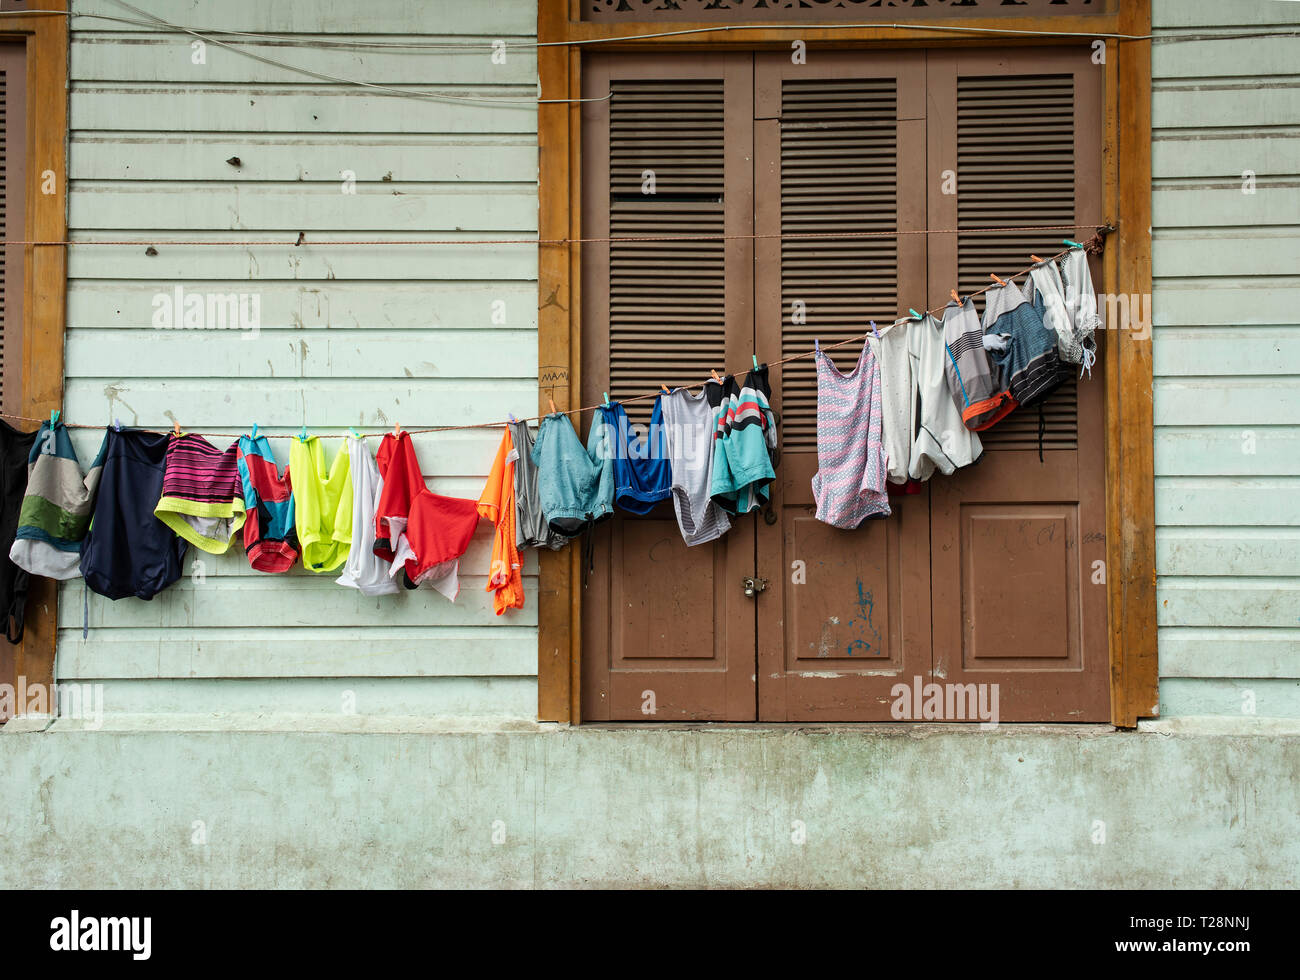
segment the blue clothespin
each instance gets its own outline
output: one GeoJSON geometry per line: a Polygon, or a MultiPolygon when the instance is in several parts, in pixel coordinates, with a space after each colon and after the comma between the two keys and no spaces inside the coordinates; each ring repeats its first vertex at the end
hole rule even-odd
{"type": "Polygon", "coordinates": [[[518,420],[513,413],[508,413],[508,420],[512,423],[516,423],[518,420]]]}
{"type": "Polygon", "coordinates": [[[870,324],[873,334],[878,341],[880,337],[878,330],[876,322],[871,319],[870,324]]]}
{"type": "Polygon", "coordinates": [[[1069,247],[1074,248],[1083,248],[1083,246],[1076,242],[1069,239],[1063,239],[1063,244],[1069,247]]]}
{"type": "Polygon", "coordinates": [[[607,392],[604,392],[603,395],[604,401],[604,405],[607,406],[610,404],[607,392]]]}
{"type": "Polygon", "coordinates": [[[114,420],[114,428],[117,432],[121,433],[121,426],[120,419],[115,417],[114,420]]]}
{"type": "Polygon", "coordinates": [[[258,424],[254,423],[252,427],[251,434],[251,438],[255,440],[258,435],[258,424]]]}
{"type": "Polygon", "coordinates": [[[923,319],[922,315],[913,309],[909,308],[909,312],[913,318],[919,321],[923,319]]]}
{"type": "Polygon", "coordinates": [[[758,365],[756,355],[752,355],[753,364],[753,368],[757,371],[758,365]]]}
{"type": "Polygon", "coordinates": [[[349,431],[355,439],[359,441],[363,441],[364,437],[353,427],[349,427],[349,431]]]}
{"type": "Polygon", "coordinates": [[[820,355],[820,348],[819,339],[815,337],[814,341],[815,347],[815,351],[820,355]]]}
{"type": "Polygon", "coordinates": [[[305,425],[303,425],[300,432],[299,436],[300,442],[305,443],[307,440],[307,430],[305,425]]]}
{"type": "Polygon", "coordinates": [[[60,410],[51,410],[49,425],[51,429],[56,425],[61,414],[60,410]]]}

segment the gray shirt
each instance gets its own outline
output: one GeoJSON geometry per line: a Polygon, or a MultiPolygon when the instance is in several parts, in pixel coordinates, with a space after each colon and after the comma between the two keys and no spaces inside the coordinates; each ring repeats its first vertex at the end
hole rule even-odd
{"type": "Polygon", "coordinates": [[[516,547],[521,550],[532,547],[546,547],[552,550],[558,550],[566,544],[568,539],[550,529],[541,507],[538,486],[539,471],[532,459],[534,436],[524,421],[508,423],[514,448],[516,508],[516,547]]]}

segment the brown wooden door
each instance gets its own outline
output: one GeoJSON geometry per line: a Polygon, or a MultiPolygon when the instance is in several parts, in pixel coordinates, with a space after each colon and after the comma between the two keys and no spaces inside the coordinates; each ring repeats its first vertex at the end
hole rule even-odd
{"type": "MultiPolygon", "coordinates": [[[[754,569],[753,518],[742,518],[716,543],[685,547],[671,503],[662,503],[646,518],[619,513],[597,531],[595,572],[582,595],[582,714],[586,720],[753,720],[755,716],[754,608],[740,584],[754,569]]],[[[584,63],[584,94],[591,98],[613,91],[613,99],[583,105],[583,225],[585,238],[753,234],[752,56],[740,54],[677,58],[593,57],[584,63]]],[[[665,385],[699,384],[711,371],[746,362],[753,350],[753,238],[724,240],[623,242],[582,246],[583,404],[643,394],[665,385]]],[[[632,422],[648,422],[649,402],[626,406],[632,422]]]]}
{"type": "MultiPolygon", "coordinates": [[[[668,57],[592,55],[584,60],[584,97],[615,96],[583,105],[583,237],[757,235],[754,239],[589,243],[582,245],[583,403],[638,395],[747,365],[752,352],[771,361],[863,333],[871,319],[889,323],[913,305],[941,308],[951,287],[966,293],[1028,264],[1028,255],[1058,252],[1066,231],[973,234],[973,228],[1100,221],[1100,72],[1085,51],[810,53],[808,64],[794,64],[787,53],[668,57]],[[838,233],[880,231],[881,238],[833,237],[838,233]],[[951,227],[952,234],[908,234],[951,227]]],[[[1044,406],[1043,460],[1039,462],[1039,411],[1020,409],[981,436],[986,450],[979,464],[929,481],[920,494],[891,498],[892,515],[850,532],[815,519],[810,481],[817,468],[815,368],[806,358],[771,370],[773,407],[781,414],[782,453],[768,511],[741,517],[718,543],[686,549],[669,504],[641,519],[620,513],[597,532],[596,565],[582,603],[583,718],[590,720],[870,721],[895,719],[896,684],[997,684],[999,720],[1093,721],[1107,718],[1105,588],[1092,564],[1104,558],[1103,384],[1099,360],[1089,381],[1064,385],[1044,406]],[[766,591],[747,599],[740,582],[752,574],[767,580],[766,591]]],[[[861,348],[855,343],[832,354],[848,370],[861,348]]],[[[647,403],[628,407],[635,422],[648,419],[647,403]]]]}
{"type": "MultiPolygon", "coordinates": [[[[1106,721],[1109,717],[1106,586],[1094,563],[1104,561],[1104,379],[1100,357],[1088,380],[1067,382],[1044,401],[1041,461],[1037,407],[1020,408],[981,436],[985,451],[978,464],[930,481],[931,512],[934,678],[942,684],[998,684],[998,711],[1001,721],[1106,721]]],[[[929,140],[932,176],[946,169],[956,173],[956,195],[932,182],[928,209],[932,228],[971,228],[1083,223],[1089,228],[1101,219],[1101,69],[1082,51],[1054,49],[1042,52],[932,52],[928,59],[930,99],[929,140]]],[[[954,286],[964,295],[990,283],[989,273],[1024,269],[1029,254],[1055,255],[1071,232],[1013,231],[1004,233],[931,236],[929,304],[941,306],[954,286]]]]}
{"type": "MultiPolygon", "coordinates": [[[[925,236],[891,234],[896,230],[917,231],[925,228],[925,53],[905,52],[885,56],[822,52],[797,65],[784,53],[756,57],[756,228],[760,236],[755,254],[758,349],[787,356],[860,335],[871,319],[888,324],[925,293],[925,236]],[[795,237],[853,232],[888,233],[876,238],[795,237]]],[[[782,454],[769,517],[758,526],[758,565],[770,586],[758,599],[759,718],[774,721],[864,721],[889,719],[891,687],[900,679],[930,672],[929,521],[925,495],[893,499],[891,516],[852,530],[840,530],[817,520],[810,481],[817,470],[817,382],[814,361],[804,358],[772,369],[773,404],[781,414],[782,454]]],[[[858,342],[829,353],[841,370],[852,371],[862,349],[858,342]]]]}

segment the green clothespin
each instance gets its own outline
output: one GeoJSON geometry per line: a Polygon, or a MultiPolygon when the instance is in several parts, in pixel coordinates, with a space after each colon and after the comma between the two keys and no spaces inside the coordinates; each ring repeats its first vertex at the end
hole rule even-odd
{"type": "Polygon", "coordinates": [[[603,395],[604,400],[604,404],[607,406],[610,404],[607,392],[604,392],[603,395]]]}
{"type": "Polygon", "coordinates": [[[299,438],[301,443],[305,443],[307,440],[307,430],[305,425],[303,425],[300,431],[299,438]]]}
{"type": "Polygon", "coordinates": [[[60,410],[51,410],[49,425],[51,429],[56,425],[61,414],[60,410]]]}
{"type": "Polygon", "coordinates": [[[757,370],[759,366],[757,360],[756,355],[752,355],[753,365],[753,369],[757,370]]]}
{"type": "Polygon", "coordinates": [[[1083,246],[1076,242],[1069,239],[1063,239],[1063,244],[1069,247],[1074,248],[1083,248],[1083,246]]]}
{"type": "Polygon", "coordinates": [[[353,427],[349,427],[349,431],[355,439],[359,441],[363,441],[364,437],[353,427]]]}
{"type": "Polygon", "coordinates": [[[914,318],[919,321],[923,319],[922,315],[913,309],[909,308],[909,312],[912,316],[914,318]]]}

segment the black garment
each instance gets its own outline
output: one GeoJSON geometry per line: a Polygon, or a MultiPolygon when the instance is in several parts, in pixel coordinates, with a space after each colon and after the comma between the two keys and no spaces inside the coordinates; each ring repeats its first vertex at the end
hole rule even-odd
{"type": "Polygon", "coordinates": [[[82,546],[81,571],[90,589],[113,600],[133,595],[148,600],[181,577],[187,544],[153,514],[161,497],[169,435],[138,430],[109,430],[104,463],[91,527],[82,546]]]}
{"type": "Polygon", "coordinates": [[[0,419],[0,547],[4,547],[0,560],[0,607],[5,617],[5,635],[10,644],[17,644],[22,640],[24,631],[25,608],[29,586],[29,573],[10,562],[9,554],[15,540],[23,500],[28,482],[29,457],[37,432],[20,432],[0,419]]]}

